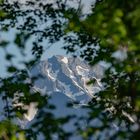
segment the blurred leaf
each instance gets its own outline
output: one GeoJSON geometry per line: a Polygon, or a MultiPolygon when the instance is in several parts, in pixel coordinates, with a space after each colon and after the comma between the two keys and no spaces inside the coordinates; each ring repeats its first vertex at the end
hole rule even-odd
{"type": "Polygon", "coordinates": [[[7,41],[0,41],[0,47],[8,47],[6,46],[10,43],[7,41]]]}
{"type": "Polygon", "coordinates": [[[13,73],[17,71],[17,68],[13,66],[9,66],[8,68],[7,66],[7,71],[11,73],[13,73]]]}

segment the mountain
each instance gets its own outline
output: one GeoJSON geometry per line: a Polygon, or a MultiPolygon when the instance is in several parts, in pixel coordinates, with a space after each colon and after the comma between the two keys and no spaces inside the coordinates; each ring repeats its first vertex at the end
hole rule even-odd
{"type": "MultiPolygon", "coordinates": [[[[63,94],[67,97],[72,101],[77,102],[81,105],[85,105],[89,102],[96,92],[100,91],[102,86],[100,82],[100,79],[103,75],[103,67],[99,65],[95,66],[96,67],[91,67],[84,61],[78,58],[72,58],[74,57],[69,58],[62,56],[58,55],[52,57],[47,60],[41,61],[37,63],[30,69],[29,73],[30,77],[36,77],[38,78],[34,81],[34,85],[33,90],[38,91],[43,95],[48,94],[46,95],[52,96],[52,94],[57,93],[58,95],[63,94]],[[91,79],[95,79],[96,81],[94,85],[87,85],[87,82],[91,79]]],[[[31,111],[32,109],[28,109],[30,110],[28,115],[26,115],[26,119],[30,121],[34,118],[34,114],[36,114],[36,111],[31,111]]],[[[33,108],[33,105],[31,105],[31,108],[33,108]]]]}
{"type": "Polygon", "coordinates": [[[81,103],[86,103],[91,99],[94,94],[94,93],[98,92],[101,88],[100,78],[101,78],[103,74],[103,70],[102,66],[90,67],[87,63],[83,61],[78,58],[69,58],[61,56],[58,55],[38,63],[30,70],[30,76],[33,77],[38,75],[37,79],[34,83],[34,89],[39,91],[43,94],[51,94],[54,92],[59,92],[64,94],[72,99],[81,103]],[[95,78],[96,82],[93,86],[87,86],[87,82],[91,79],[95,78]]]}
{"type": "MultiPolygon", "coordinates": [[[[30,78],[26,82],[33,78],[33,77],[37,77],[33,83],[32,91],[39,91],[43,95],[47,94],[50,98],[48,102],[56,107],[55,109],[45,107],[41,110],[37,109],[36,106],[37,104],[33,102],[28,106],[26,106],[28,109],[27,113],[23,115],[24,119],[21,120],[17,118],[14,121],[19,125],[24,128],[29,128],[31,125],[36,123],[41,120],[43,116],[49,117],[47,113],[53,114],[54,118],[64,118],[68,116],[75,116],[69,122],[61,126],[60,127],[66,131],[73,134],[69,140],[82,140],[81,136],[77,134],[77,130],[76,125],[78,122],[79,127],[85,130],[87,126],[87,121],[86,119],[90,110],[86,108],[80,106],[88,106],[88,102],[91,100],[95,93],[99,92],[103,88],[100,80],[103,76],[105,68],[101,65],[97,65],[93,67],[89,66],[86,62],[78,58],[69,58],[62,56],[53,56],[53,57],[36,63],[28,72],[30,78]],[[95,81],[94,85],[87,85],[87,83],[90,79],[94,79],[95,81]],[[73,105],[71,107],[67,106],[67,103],[71,103],[73,105]],[[77,118],[82,118],[82,119],[77,122],[77,118]]],[[[112,135],[113,133],[118,131],[119,127],[118,128],[116,121],[110,125],[112,125],[112,130],[106,131],[101,134],[103,139],[108,135],[112,135]]],[[[102,121],[97,118],[94,118],[90,125],[93,126],[93,125],[97,127],[102,125],[102,121]]],[[[122,114],[132,122],[134,122],[133,118],[129,114],[124,111],[122,114]]],[[[52,140],[59,140],[59,136],[55,133],[56,134],[52,134],[52,140]]],[[[4,103],[2,99],[0,101],[0,110],[4,109],[4,103]]],[[[42,135],[38,135],[37,139],[42,140],[46,140],[42,135]]],[[[37,128],[33,130],[35,134],[41,128],[37,128]]],[[[46,128],[53,127],[46,124],[46,128]]],[[[1,114],[0,120],[3,120],[3,116],[1,114]]],[[[15,74],[15,78],[17,78],[17,74],[15,74]]],[[[94,137],[96,140],[96,133],[94,137]]],[[[18,106],[21,103],[17,103],[18,106]]],[[[13,80],[14,83],[14,77],[13,80]]],[[[112,108],[107,108],[110,109],[112,108]]]]}
{"type": "MultiPolygon", "coordinates": [[[[74,133],[76,130],[75,124],[77,120],[75,119],[78,117],[85,117],[89,114],[88,113],[89,110],[81,107],[82,106],[86,106],[89,101],[91,100],[95,93],[101,90],[102,86],[100,82],[101,77],[103,77],[103,70],[104,68],[100,65],[96,65],[95,67],[91,67],[84,61],[78,58],[74,58],[72,57],[68,58],[63,56],[56,55],[58,56],[54,56],[51,58],[38,62],[28,71],[29,75],[30,78],[37,77],[37,78],[33,83],[33,88],[32,86],[33,91],[39,91],[42,95],[46,95],[50,96],[49,103],[54,105],[57,109],[47,109],[47,111],[52,113],[55,117],[56,118],[60,118],[65,117],[71,115],[75,115],[76,117],[72,119],[69,123],[61,127],[67,131],[72,132],[74,136],[71,140],[81,140],[80,136],[78,136],[74,133]],[[91,86],[87,85],[87,82],[91,79],[95,79],[95,84],[91,86]],[[68,107],[66,103],[71,103],[73,107],[68,107]]],[[[20,120],[21,119],[15,120],[22,127],[26,128],[37,121],[38,121],[38,117],[42,117],[40,116],[40,112],[41,111],[36,108],[36,103],[31,103],[28,107],[28,112],[24,115],[24,119],[20,120]]],[[[79,121],[81,128],[85,129],[86,125],[86,120],[81,120],[83,121],[79,121]]],[[[56,139],[57,135],[55,135],[52,139],[56,139]]],[[[44,140],[41,137],[40,135],[38,139],[44,140]]],[[[21,105],[19,104],[18,103],[14,105],[21,105]]]]}
{"type": "MultiPolygon", "coordinates": [[[[56,109],[55,110],[49,109],[51,110],[47,110],[52,113],[56,118],[60,118],[72,115],[79,117],[86,117],[88,113],[89,110],[81,107],[82,106],[86,106],[89,101],[91,100],[95,93],[101,90],[102,86],[100,82],[100,79],[103,75],[103,67],[99,65],[94,66],[96,67],[91,67],[84,61],[78,58],[71,58],[73,57],[68,58],[63,56],[56,55],[58,56],[53,56],[53,57],[43,61],[41,61],[35,64],[29,71],[30,78],[31,77],[36,77],[38,78],[34,81],[34,85],[33,90],[35,91],[39,91],[42,95],[46,94],[50,96],[49,103],[55,105],[56,109]],[[87,85],[87,83],[90,79],[94,79],[96,80],[95,84],[91,86],[87,85]],[[67,103],[71,103],[74,105],[71,107],[67,107],[67,103]],[[77,104],[74,103],[77,102],[77,104]]],[[[36,104],[32,103],[31,103],[28,108],[28,113],[23,116],[25,116],[25,120],[20,122],[25,128],[25,124],[28,126],[33,123],[38,119],[39,111],[36,107],[35,109],[36,104]],[[26,124],[25,122],[26,119],[26,124]]],[[[64,129],[69,132],[75,132],[76,128],[74,124],[76,123],[76,117],[73,119],[67,124],[63,126],[64,129]]],[[[86,120],[82,120],[80,123],[81,127],[85,128],[86,126],[86,120]]],[[[77,139],[75,140],[81,139],[80,136],[75,135],[72,139],[72,140],[77,139]]],[[[55,137],[57,137],[56,134],[55,137]]]]}

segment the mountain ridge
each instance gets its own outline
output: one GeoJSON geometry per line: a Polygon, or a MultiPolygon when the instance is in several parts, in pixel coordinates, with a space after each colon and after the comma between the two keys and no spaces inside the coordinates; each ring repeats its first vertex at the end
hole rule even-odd
{"type": "MultiPolygon", "coordinates": [[[[61,92],[66,95],[75,100],[76,100],[76,96],[80,96],[85,94],[88,95],[86,99],[84,96],[84,99],[80,101],[85,102],[91,98],[92,98],[93,94],[94,93],[98,92],[101,88],[100,78],[98,77],[97,77],[95,86],[87,86],[87,83],[90,79],[95,78],[96,78],[95,72],[93,67],[90,67],[87,63],[83,61],[78,58],[70,58],[63,56],[58,55],[53,57],[46,60],[42,61],[36,64],[30,71],[30,75],[31,77],[39,75],[40,77],[35,81],[35,85],[34,88],[44,94],[47,92],[49,95],[54,92],[61,92]]],[[[102,67],[103,66],[99,66],[99,68],[101,69],[102,67]]]]}

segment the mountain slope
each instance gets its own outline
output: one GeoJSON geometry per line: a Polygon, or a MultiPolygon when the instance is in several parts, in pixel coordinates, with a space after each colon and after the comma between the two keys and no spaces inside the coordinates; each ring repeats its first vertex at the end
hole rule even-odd
{"type": "MultiPolygon", "coordinates": [[[[56,118],[61,118],[66,117],[70,115],[74,115],[75,117],[69,121],[69,122],[64,125],[60,126],[67,132],[71,132],[73,135],[70,140],[82,140],[81,136],[77,134],[75,123],[77,123],[77,118],[81,117],[86,118],[88,114],[89,110],[86,108],[82,108],[81,106],[86,105],[91,99],[94,95],[94,93],[98,92],[101,88],[101,84],[99,80],[102,77],[103,73],[103,67],[101,66],[97,66],[93,68],[83,61],[77,58],[69,58],[61,56],[53,56],[52,58],[39,62],[35,65],[31,69],[29,73],[31,78],[32,77],[39,77],[34,81],[34,85],[33,90],[38,91],[43,95],[47,94],[48,95],[52,97],[49,99],[49,103],[54,105],[56,107],[54,110],[50,109],[45,109],[46,112],[52,113],[55,117],[56,118]],[[87,84],[86,84],[91,78],[95,78],[96,80],[95,85],[93,86],[87,86],[87,84]],[[68,107],[66,103],[72,103],[73,105],[72,107],[68,107]],[[74,103],[77,102],[76,104],[74,103]]],[[[27,115],[26,113],[25,116],[26,121],[27,119],[26,126],[27,127],[28,127],[32,124],[38,121],[38,118],[42,117],[42,113],[40,113],[40,110],[35,109],[35,104],[30,104],[27,115]]],[[[84,120],[78,121],[79,125],[82,129],[86,129],[86,119],[82,119],[84,120]]],[[[57,134],[53,135],[52,134],[52,139],[59,139],[57,135],[57,134]]],[[[38,140],[39,139],[44,140],[43,136],[39,136],[38,140]]],[[[24,127],[25,125],[25,121],[21,123],[23,123],[24,127]]]]}
{"type": "MultiPolygon", "coordinates": [[[[46,94],[47,93],[49,95],[53,93],[54,92],[59,92],[64,94],[72,99],[81,103],[87,103],[96,92],[100,90],[101,86],[101,85],[99,81],[99,75],[97,78],[97,73],[95,73],[95,68],[93,68],[89,67],[89,65],[77,58],[75,59],[73,58],[69,58],[61,56],[53,56],[53,57],[47,60],[37,63],[30,71],[30,76],[33,77],[38,75],[38,79],[35,81],[34,88],[35,90],[39,90],[42,94],[46,94]],[[92,78],[96,78],[96,81],[95,86],[87,86],[87,82],[92,78]]],[[[100,70],[101,76],[103,71],[100,70]]],[[[102,69],[102,66],[100,66],[100,69],[102,69]]]]}

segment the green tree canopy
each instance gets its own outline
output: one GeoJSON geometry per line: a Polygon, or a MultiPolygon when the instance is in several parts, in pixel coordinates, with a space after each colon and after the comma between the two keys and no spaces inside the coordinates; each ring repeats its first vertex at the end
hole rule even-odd
{"type": "MultiPolygon", "coordinates": [[[[21,51],[20,51],[24,56],[25,42],[32,36],[38,36],[34,42],[33,40],[32,51],[33,55],[35,55],[35,59],[28,62],[23,62],[26,67],[28,68],[35,62],[39,60],[45,50],[45,46],[41,45],[44,40],[48,41],[48,47],[52,44],[57,42],[63,40],[64,44],[63,48],[69,53],[72,53],[74,57],[79,56],[85,59],[92,66],[99,63],[104,62],[107,67],[103,79],[102,77],[102,82],[104,89],[97,94],[93,99],[91,103],[89,103],[91,111],[87,119],[88,125],[86,130],[77,127],[78,132],[83,136],[83,139],[92,139],[94,135],[99,132],[98,139],[102,139],[101,134],[108,130],[107,139],[129,139],[138,140],[140,133],[140,63],[140,50],[139,46],[140,34],[140,29],[139,25],[140,19],[140,4],[139,0],[119,0],[115,1],[111,0],[97,0],[92,6],[92,12],[85,16],[83,15],[81,1],[79,1],[79,6],[76,8],[68,6],[66,1],[56,1],[52,4],[48,3],[44,4],[43,1],[30,1],[23,4],[16,2],[12,4],[3,0],[0,5],[0,23],[1,31],[6,31],[11,28],[15,28],[19,31],[15,39],[15,43],[21,51]],[[91,121],[95,119],[97,117],[103,124],[99,127],[91,125],[91,121]],[[119,129],[115,132],[111,132],[113,123],[117,125],[119,129]],[[39,25],[43,25],[41,30],[39,25]]],[[[37,93],[32,97],[30,93],[31,84],[25,84],[24,80],[26,79],[26,71],[20,75],[15,85],[13,82],[13,78],[2,79],[2,85],[0,89],[1,94],[6,102],[14,97],[14,93],[17,91],[22,91],[30,100],[23,100],[27,104],[34,100],[40,102],[40,108],[48,102],[43,100],[39,93],[37,93]]],[[[5,112],[7,115],[7,120],[1,121],[0,125],[0,129],[4,128],[0,136],[4,139],[16,139],[15,134],[19,132],[19,140],[26,137],[35,139],[32,129],[28,130],[22,130],[15,125],[11,124],[10,118],[20,116],[24,110],[14,110],[15,114],[13,115],[12,107],[5,106],[5,112]],[[8,126],[11,126],[12,131],[9,132],[8,126]]],[[[41,130],[45,136],[45,131],[49,131],[50,135],[53,132],[59,132],[60,139],[68,138],[69,134],[64,133],[61,129],[58,124],[67,122],[69,120],[57,120],[50,115],[50,120],[56,123],[49,124],[52,129],[44,129],[47,128],[45,124],[41,122],[42,128],[41,130]]],[[[7,68],[8,72],[13,73],[19,69],[11,64],[11,65],[7,68]]],[[[8,43],[4,40],[0,42],[0,46],[5,50],[8,43]]],[[[12,62],[13,55],[8,53],[5,56],[8,61],[12,62]]],[[[44,122],[48,122],[44,114],[44,122]]],[[[93,80],[88,83],[90,84],[94,84],[93,80]]],[[[46,138],[51,138],[48,134],[46,138]]]]}

